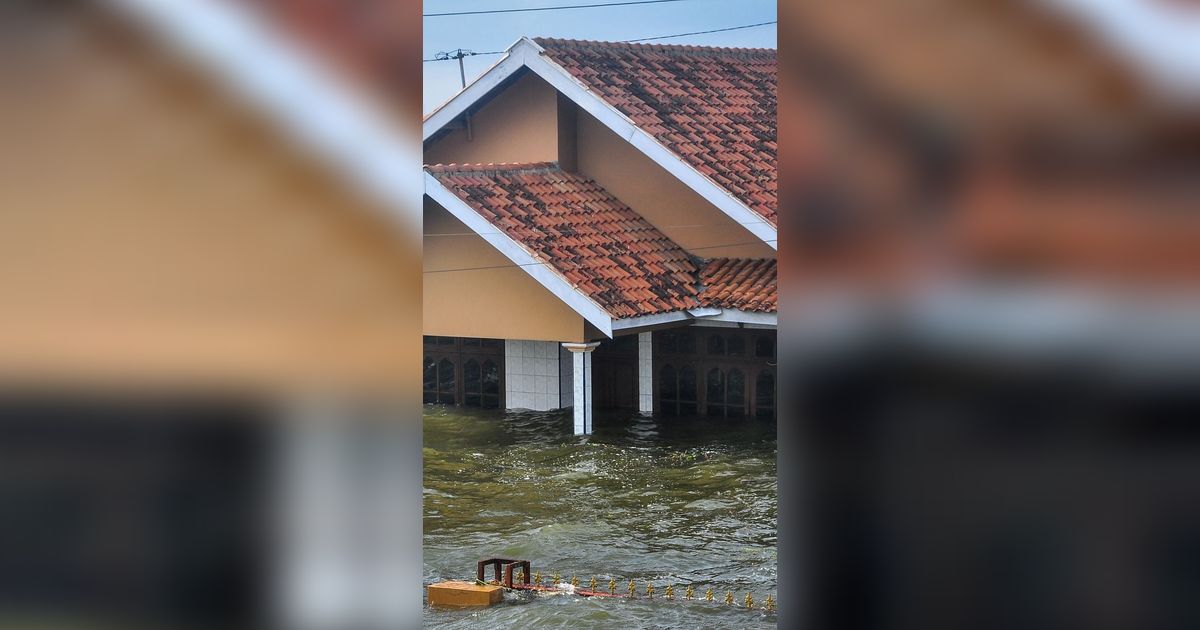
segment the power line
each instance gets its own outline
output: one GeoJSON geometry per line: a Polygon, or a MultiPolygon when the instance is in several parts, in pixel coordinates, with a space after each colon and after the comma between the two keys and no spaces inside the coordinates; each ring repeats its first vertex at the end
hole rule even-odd
{"type": "Polygon", "coordinates": [[[631,43],[654,40],[675,38],[688,36],[730,31],[745,29],[769,25],[777,24],[777,21],[767,21],[767,22],[738,26],[707,30],[676,34],[652,37],[624,40],[627,43],[631,43]]]}
{"type": "MultiPolygon", "coordinates": [[[[777,24],[776,20],[758,23],[714,29],[675,34],[633,39],[621,40],[625,43],[633,43],[647,41],[676,38],[697,35],[732,31],[777,24]]],[[[508,51],[496,51],[478,52],[464,51],[467,56],[503,54],[508,51]]],[[[453,57],[439,57],[441,56],[430,59],[423,59],[422,62],[427,62],[444,61],[454,59],[453,57]]]]}
{"type": "Polygon", "coordinates": [[[621,2],[603,3],[560,6],[536,7],[529,7],[487,10],[465,11],[434,13],[423,14],[422,17],[442,17],[471,15],[494,14],[563,10],[604,7],[668,3],[688,1],[689,0],[629,0],[621,2]]]}
{"type": "MultiPolygon", "coordinates": [[[[507,50],[503,50],[499,51],[488,51],[484,52],[462,51],[464,56],[472,56],[487,55],[504,54],[508,52],[507,50]]],[[[421,60],[424,62],[447,61],[457,59],[457,57],[443,56],[436,56],[433,58],[421,60]]]]}

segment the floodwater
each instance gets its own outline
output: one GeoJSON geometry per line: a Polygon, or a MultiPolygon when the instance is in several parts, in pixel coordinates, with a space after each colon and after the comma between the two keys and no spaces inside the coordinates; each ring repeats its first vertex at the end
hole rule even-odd
{"type": "Polygon", "coordinates": [[[648,580],[655,585],[655,598],[615,599],[507,592],[504,603],[487,609],[424,608],[426,628],[774,628],[776,615],[760,610],[765,595],[776,596],[777,484],[775,422],[751,419],[681,418],[657,419],[597,412],[592,436],[573,436],[570,412],[502,412],[426,406],[424,416],[424,582],[474,579],[476,561],[489,557],[528,559],[547,579],[557,571],[565,582],[577,575],[583,588],[594,575],[603,589],[615,577],[619,594],[627,592],[629,579],[635,580],[642,595],[648,580]],[[738,605],[731,608],[721,603],[727,590],[733,592],[738,605]],[[682,600],[685,585],[693,584],[697,600],[682,600]],[[756,610],[741,607],[747,591],[753,595],[756,610]],[[674,585],[676,598],[670,602],[661,596],[668,585],[674,585]],[[717,603],[702,601],[707,588],[713,588],[717,603]]]}

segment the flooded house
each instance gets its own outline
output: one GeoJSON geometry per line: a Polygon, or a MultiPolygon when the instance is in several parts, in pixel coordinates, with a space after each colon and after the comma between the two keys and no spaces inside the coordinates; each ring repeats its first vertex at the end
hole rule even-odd
{"type": "Polygon", "coordinates": [[[522,38],[488,71],[424,119],[424,402],[491,408],[542,410],[572,408],[576,434],[591,433],[593,408],[619,408],[666,416],[774,417],[776,404],[777,236],[776,52],[771,50],[522,38]]]}

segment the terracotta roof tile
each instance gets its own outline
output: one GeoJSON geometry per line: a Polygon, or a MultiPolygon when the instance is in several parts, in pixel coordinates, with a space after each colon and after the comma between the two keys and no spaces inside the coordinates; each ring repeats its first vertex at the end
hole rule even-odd
{"type": "Polygon", "coordinates": [[[533,164],[447,165],[426,166],[426,170],[488,221],[562,275],[617,319],[693,308],[696,304],[698,266],[684,250],[588,177],[563,171],[550,162],[533,164]]]}
{"type": "Polygon", "coordinates": [[[717,258],[707,261],[700,272],[701,291],[698,298],[703,306],[759,312],[777,312],[777,262],[773,259],[717,258]]]}
{"type": "Polygon", "coordinates": [[[651,44],[634,44],[537,38],[536,42],[545,49],[549,57],[656,139],[775,226],[777,205],[776,52],[768,49],[743,49],[651,44]]]}

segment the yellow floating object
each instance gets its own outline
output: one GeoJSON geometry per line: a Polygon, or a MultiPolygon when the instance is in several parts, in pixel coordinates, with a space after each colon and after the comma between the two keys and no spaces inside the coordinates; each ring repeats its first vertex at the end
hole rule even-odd
{"type": "Polygon", "coordinates": [[[727,592],[724,600],[726,605],[732,605],[734,602],[734,598],[732,592],[727,592]]]}
{"type": "Polygon", "coordinates": [[[589,586],[590,590],[595,591],[597,586],[597,581],[595,576],[592,576],[591,581],[590,579],[589,586]]]}
{"type": "Polygon", "coordinates": [[[770,595],[768,595],[764,602],[763,610],[769,612],[773,612],[776,606],[773,597],[770,595]]]}
{"type": "Polygon", "coordinates": [[[707,601],[714,601],[714,594],[713,590],[711,588],[707,589],[705,596],[706,600],[707,601]]]}
{"type": "Polygon", "coordinates": [[[572,587],[577,588],[578,588],[579,584],[579,581],[577,577],[573,575],[570,582],[572,587]]]}
{"type": "Polygon", "coordinates": [[[615,587],[616,583],[615,579],[610,579],[608,585],[610,595],[611,594],[615,594],[615,587]]]}
{"type": "Polygon", "coordinates": [[[552,579],[552,585],[558,585],[561,581],[560,576],[557,572],[553,574],[552,579]]]}
{"type": "Polygon", "coordinates": [[[665,595],[667,599],[674,599],[674,592],[673,585],[668,585],[665,590],[665,595]]]}
{"type": "Polygon", "coordinates": [[[692,586],[688,584],[685,591],[685,599],[692,599],[694,595],[694,590],[692,586]]]}
{"type": "Polygon", "coordinates": [[[484,607],[500,603],[503,597],[503,587],[492,584],[479,585],[475,583],[459,581],[447,581],[428,586],[428,600],[430,605],[437,606],[472,607],[484,607]]]}
{"type": "Polygon", "coordinates": [[[654,593],[654,587],[652,583],[648,583],[647,585],[646,592],[647,597],[652,598],[654,593]]]}
{"type": "Polygon", "coordinates": [[[747,592],[744,600],[744,604],[746,608],[753,608],[754,602],[751,593],[747,592]]]}

